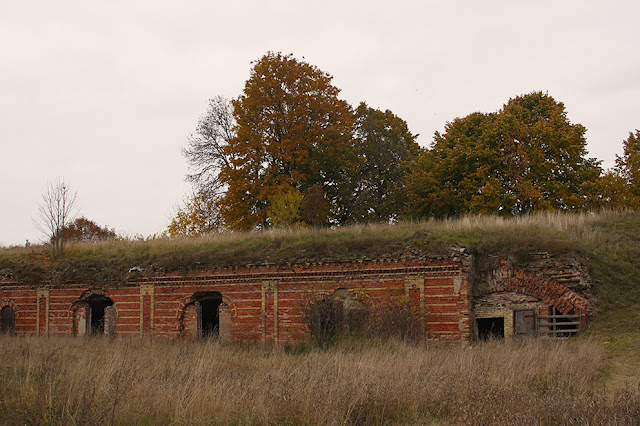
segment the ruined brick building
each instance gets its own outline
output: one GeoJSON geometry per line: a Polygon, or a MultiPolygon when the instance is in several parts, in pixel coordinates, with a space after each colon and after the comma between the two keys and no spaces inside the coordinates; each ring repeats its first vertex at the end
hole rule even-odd
{"type": "Polygon", "coordinates": [[[427,339],[465,341],[493,336],[530,335],[560,336],[575,333],[585,326],[590,314],[588,299],[589,278],[585,267],[574,259],[554,259],[544,253],[534,254],[526,265],[515,266],[507,259],[496,258],[479,266],[465,250],[455,249],[447,256],[270,265],[253,265],[205,270],[188,273],[146,274],[134,267],[127,279],[97,285],[87,282],[25,284],[14,281],[9,273],[0,280],[0,315],[2,332],[41,336],[106,334],[120,336],[194,337],[212,335],[227,340],[284,343],[309,339],[310,333],[304,319],[303,307],[324,295],[333,295],[342,301],[345,310],[369,313],[388,303],[401,300],[407,302],[419,322],[422,335],[427,339]]]}

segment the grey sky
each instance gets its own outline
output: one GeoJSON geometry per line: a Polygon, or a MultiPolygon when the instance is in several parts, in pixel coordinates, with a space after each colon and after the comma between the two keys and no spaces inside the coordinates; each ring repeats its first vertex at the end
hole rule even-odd
{"type": "Polygon", "coordinates": [[[45,184],[62,176],[78,189],[78,205],[83,216],[123,233],[147,235],[164,230],[173,210],[189,187],[184,182],[186,163],[179,152],[206,107],[207,99],[219,94],[231,97],[239,95],[250,72],[250,63],[269,51],[291,53],[332,74],[342,97],[354,105],[364,100],[372,107],[391,110],[407,121],[423,147],[430,144],[434,131],[442,131],[446,122],[475,111],[496,111],[513,96],[540,90],[565,103],[571,122],[586,125],[589,154],[611,168],[627,134],[640,126],[638,114],[640,95],[640,27],[637,23],[640,7],[637,1],[364,1],[257,1],[253,2],[81,1],[0,1],[0,245],[20,244],[41,239],[32,222],[45,184]]]}

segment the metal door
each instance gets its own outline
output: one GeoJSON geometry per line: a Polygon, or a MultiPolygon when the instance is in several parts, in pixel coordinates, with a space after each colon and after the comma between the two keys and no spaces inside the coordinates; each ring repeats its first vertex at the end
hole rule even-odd
{"type": "Polygon", "coordinates": [[[514,311],[514,335],[535,336],[536,315],[534,310],[521,310],[517,311],[514,311]]]}

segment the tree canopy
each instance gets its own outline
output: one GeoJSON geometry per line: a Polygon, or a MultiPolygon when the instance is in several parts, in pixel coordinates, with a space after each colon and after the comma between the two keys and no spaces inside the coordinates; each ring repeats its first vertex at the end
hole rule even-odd
{"type": "Polygon", "coordinates": [[[616,156],[616,169],[625,180],[629,187],[631,195],[639,201],[640,201],[640,130],[636,130],[635,133],[630,132],[628,138],[623,141],[623,156],[616,156]]]}
{"type": "Polygon", "coordinates": [[[221,201],[223,216],[231,229],[248,229],[266,225],[269,201],[278,194],[294,188],[302,192],[316,183],[322,187],[331,204],[336,204],[344,171],[349,166],[347,153],[350,149],[352,130],[351,108],[346,102],[338,98],[339,90],[332,83],[332,77],[316,67],[289,55],[275,54],[270,52],[254,64],[242,95],[233,102],[237,133],[224,149],[229,163],[223,166],[220,177],[227,189],[221,201]]]}
{"type": "Polygon", "coordinates": [[[167,228],[165,234],[170,237],[185,236],[200,236],[224,230],[224,224],[220,214],[219,195],[206,191],[203,189],[191,194],[178,209],[167,228]]]}
{"type": "Polygon", "coordinates": [[[344,222],[388,222],[397,218],[398,214],[404,210],[406,197],[404,177],[409,170],[409,163],[415,159],[420,151],[420,147],[415,141],[416,136],[411,133],[406,122],[389,110],[383,111],[372,108],[362,102],[355,111],[355,126],[354,131],[357,160],[352,171],[350,199],[346,202],[344,222]]]}
{"type": "Polygon", "coordinates": [[[513,215],[551,209],[570,211],[587,209],[596,203],[601,172],[598,160],[586,157],[585,127],[569,121],[563,104],[540,91],[511,99],[500,111],[493,113],[474,113],[446,124],[444,135],[436,132],[431,148],[423,153],[414,164],[407,183],[411,195],[409,216],[452,216],[467,212],[493,213],[503,215],[513,215]]]}
{"type": "Polygon", "coordinates": [[[628,138],[623,141],[623,152],[622,156],[616,155],[616,164],[614,168],[606,173],[603,178],[603,183],[602,197],[606,206],[610,208],[640,209],[640,131],[636,129],[635,133],[630,132],[628,138]]]}
{"type": "Polygon", "coordinates": [[[564,104],[543,92],[535,92],[511,98],[499,111],[486,113],[476,112],[447,123],[443,133],[436,132],[431,146],[426,149],[419,147],[406,122],[389,110],[372,108],[363,102],[355,109],[339,97],[340,90],[334,85],[332,76],[313,65],[289,55],[269,52],[253,64],[242,94],[233,101],[219,96],[209,101],[208,108],[183,152],[190,166],[189,180],[195,184],[195,195],[178,212],[167,232],[171,235],[194,235],[228,229],[258,229],[274,226],[319,226],[374,222],[392,222],[401,217],[417,218],[454,216],[466,213],[485,213],[509,216],[543,210],[580,211],[609,206],[635,207],[639,199],[639,131],[626,139],[624,154],[617,159],[616,167],[603,175],[599,160],[587,156],[584,126],[570,122],[564,104]]]}
{"type": "Polygon", "coordinates": [[[206,113],[199,120],[195,133],[190,136],[186,147],[182,151],[188,162],[191,172],[187,175],[187,179],[195,184],[200,198],[207,194],[218,197],[223,191],[223,185],[219,178],[219,174],[223,167],[229,167],[228,157],[225,150],[231,139],[235,137],[235,119],[233,115],[233,108],[229,99],[221,96],[217,96],[209,100],[206,113]]]}
{"type": "Polygon", "coordinates": [[[65,241],[84,242],[95,242],[116,239],[118,236],[114,229],[110,229],[107,227],[101,227],[95,222],[84,217],[79,217],[64,227],[62,231],[65,241]]]}

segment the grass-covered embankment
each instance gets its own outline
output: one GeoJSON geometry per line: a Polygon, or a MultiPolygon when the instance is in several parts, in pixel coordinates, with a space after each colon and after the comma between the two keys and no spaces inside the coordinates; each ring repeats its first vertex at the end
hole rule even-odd
{"type": "Polygon", "coordinates": [[[484,254],[507,253],[524,253],[528,250],[544,250],[554,253],[585,249],[585,243],[600,239],[612,221],[637,230],[640,225],[640,215],[628,213],[574,214],[549,213],[508,219],[492,216],[470,216],[458,219],[436,220],[388,225],[360,225],[330,229],[303,229],[221,233],[199,238],[155,239],[143,241],[122,240],[99,243],[79,243],[68,245],[64,257],[54,261],[48,255],[46,248],[38,246],[5,248],[0,250],[0,269],[12,270],[16,280],[23,282],[62,282],[90,278],[95,281],[123,280],[132,266],[141,266],[147,273],[181,271],[251,264],[350,260],[368,258],[398,258],[407,254],[434,256],[446,254],[451,246],[464,246],[476,253],[484,254]]]}

